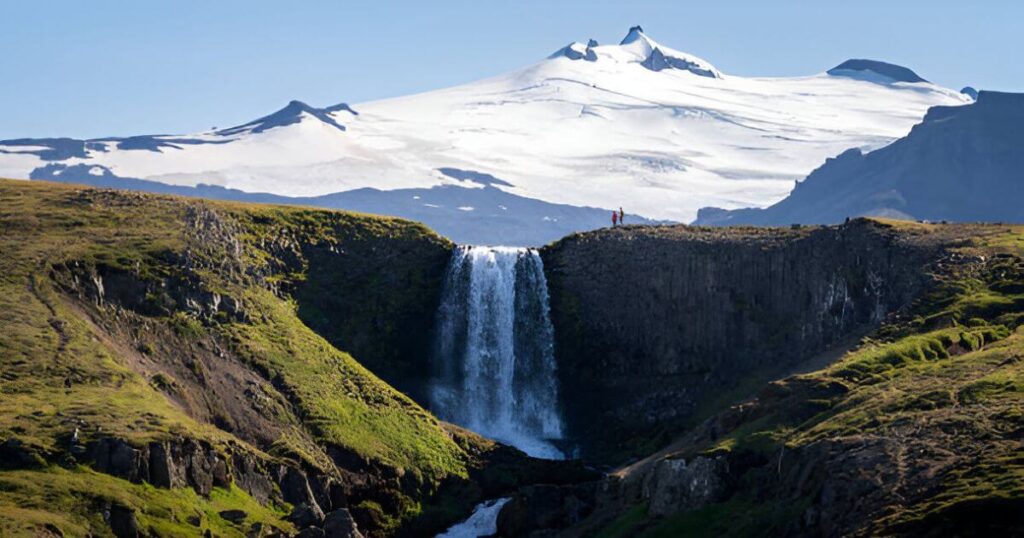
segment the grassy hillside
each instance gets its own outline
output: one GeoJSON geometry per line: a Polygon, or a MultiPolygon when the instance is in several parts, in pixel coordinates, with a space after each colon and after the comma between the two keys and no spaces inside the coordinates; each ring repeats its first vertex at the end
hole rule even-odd
{"type": "Polygon", "coordinates": [[[1024,526],[1024,337],[1024,227],[997,225],[936,226],[888,221],[881,224],[904,234],[940,234],[960,238],[941,260],[923,269],[932,274],[935,284],[906,311],[890,319],[837,362],[819,370],[773,382],[755,398],[713,418],[676,446],[619,473],[624,481],[639,479],[659,460],[706,458],[726,462],[729,471],[720,477],[724,483],[710,503],[678,507],[674,515],[653,515],[641,497],[620,507],[617,517],[591,524],[604,529],[602,536],[709,536],[850,535],[1007,536],[1019,534],[1024,526]]]}
{"type": "MultiPolygon", "coordinates": [[[[295,293],[309,277],[308,257],[333,255],[336,264],[378,274],[384,281],[364,288],[365,296],[386,304],[388,288],[408,295],[433,286],[429,266],[419,267],[416,258],[445,259],[451,245],[421,225],[396,219],[295,207],[257,206],[2,180],[0,186],[0,435],[5,470],[0,470],[0,535],[33,536],[59,529],[66,535],[110,535],[103,508],[113,503],[134,509],[139,525],[165,535],[189,535],[207,527],[220,536],[242,535],[255,522],[290,530],[283,518],[290,508],[276,487],[264,506],[238,487],[216,488],[209,495],[133,483],[88,469],[90,449],[100,438],[120,439],[135,447],[190,438],[212,448],[239,478],[232,454],[243,453],[269,470],[279,463],[340,486],[355,517],[371,533],[388,533],[415,516],[442,481],[465,477],[479,461],[465,450],[487,448],[470,436],[453,437],[436,419],[302,323],[295,293]],[[246,510],[249,519],[237,526],[218,514],[232,507],[246,510]],[[347,255],[370,249],[379,260],[347,255]]],[[[348,305],[356,304],[365,297],[352,293],[348,305]]]]}

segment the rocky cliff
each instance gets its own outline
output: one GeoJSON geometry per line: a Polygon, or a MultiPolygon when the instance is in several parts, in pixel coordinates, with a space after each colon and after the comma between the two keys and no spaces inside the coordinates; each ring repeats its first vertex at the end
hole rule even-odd
{"type": "MultiPolygon", "coordinates": [[[[606,537],[727,536],[1018,536],[1024,526],[1024,462],[1021,458],[1024,396],[1024,227],[999,225],[936,225],[859,221],[843,227],[802,231],[760,231],[785,244],[808,242],[853,266],[870,267],[891,279],[902,273],[904,263],[928,281],[900,288],[914,297],[852,346],[840,345],[833,357],[806,365],[806,372],[763,384],[750,398],[711,415],[650,456],[615,470],[602,480],[574,486],[524,487],[507,503],[498,517],[499,533],[512,536],[602,536],[606,537]],[[851,245],[846,253],[828,246],[832,240],[851,245]],[[877,265],[889,255],[889,270],[877,265]]],[[[653,241],[644,235],[663,235],[661,249],[670,251],[669,237],[690,245],[708,230],[675,229],[647,232],[626,229],[571,239],[579,250],[610,242],[653,241]]],[[[645,382],[656,390],[675,382],[678,391],[709,390],[649,374],[645,382]]],[[[750,238],[751,230],[732,230],[730,240],[716,239],[716,246],[750,238]]],[[[622,283],[604,290],[646,290],[625,276],[622,283]]],[[[835,262],[803,252],[825,268],[835,262]]],[[[887,293],[880,294],[882,306],[897,305],[887,293]]],[[[770,252],[774,241],[754,242],[770,252]]],[[[745,260],[746,266],[756,265],[756,253],[745,260]]],[[[613,259],[612,249],[605,248],[603,260],[613,259]]],[[[610,423],[615,410],[605,410],[603,415],[610,423]]],[[[799,362],[780,353],[777,360],[799,362]]],[[[605,336],[606,345],[623,345],[605,336]]],[[[640,389],[625,396],[643,397],[640,389]]]]}
{"type": "Polygon", "coordinates": [[[626,456],[648,453],[715,410],[751,393],[761,383],[788,372],[839,343],[854,339],[880,324],[888,314],[908,304],[929,280],[922,268],[938,254],[937,241],[898,231],[873,221],[857,220],[840,227],[750,228],[716,229],[686,227],[623,227],[570,236],[542,250],[550,289],[560,381],[570,435],[586,457],[615,464],[626,456]]]}

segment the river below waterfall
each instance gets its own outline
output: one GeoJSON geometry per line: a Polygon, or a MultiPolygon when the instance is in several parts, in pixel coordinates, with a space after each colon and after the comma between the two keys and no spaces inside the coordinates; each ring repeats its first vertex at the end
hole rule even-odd
{"type": "Polygon", "coordinates": [[[532,456],[558,460],[565,456],[550,442],[562,438],[562,426],[558,411],[558,388],[554,355],[554,335],[549,313],[548,292],[541,259],[536,250],[522,247],[458,247],[450,263],[438,315],[433,365],[435,374],[430,394],[432,410],[441,418],[518,448],[532,456]]]}

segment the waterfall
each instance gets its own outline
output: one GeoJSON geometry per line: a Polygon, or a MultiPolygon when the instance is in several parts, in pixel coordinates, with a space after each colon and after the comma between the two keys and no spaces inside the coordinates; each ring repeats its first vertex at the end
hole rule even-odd
{"type": "Polygon", "coordinates": [[[562,437],[562,426],[557,410],[557,382],[555,374],[553,331],[549,315],[547,285],[540,256],[535,250],[509,247],[460,247],[454,254],[449,267],[437,321],[437,334],[433,362],[435,375],[431,388],[431,407],[441,418],[516,447],[535,457],[559,459],[564,456],[549,442],[562,437]]]}
{"type": "Polygon", "coordinates": [[[472,514],[467,520],[455,525],[442,534],[438,534],[435,538],[478,538],[482,536],[493,536],[497,531],[497,519],[502,507],[511,499],[505,498],[482,502],[476,506],[472,514]]]}

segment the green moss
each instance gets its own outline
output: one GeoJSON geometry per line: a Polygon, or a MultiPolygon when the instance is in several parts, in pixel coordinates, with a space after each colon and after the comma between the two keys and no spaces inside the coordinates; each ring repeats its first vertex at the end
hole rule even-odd
{"type": "Polygon", "coordinates": [[[633,506],[625,511],[595,535],[595,538],[630,538],[636,535],[636,531],[646,522],[646,517],[648,506],[645,502],[633,506]]]}
{"type": "Polygon", "coordinates": [[[180,311],[174,313],[168,322],[176,334],[180,337],[188,339],[198,339],[204,332],[201,322],[185,313],[180,311]]]}
{"type": "Polygon", "coordinates": [[[779,536],[784,535],[786,527],[794,521],[810,503],[806,498],[790,502],[768,501],[757,502],[735,499],[727,502],[715,504],[693,511],[684,511],[668,517],[635,535],[642,538],[706,537],[710,538],[724,536],[739,537],[779,536]]]}
{"type": "Polygon", "coordinates": [[[959,401],[966,404],[981,404],[994,401],[1000,398],[1020,398],[1024,391],[1024,368],[1008,368],[993,372],[962,387],[957,394],[959,401]]]}
{"type": "Polygon", "coordinates": [[[111,536],[109,526],[103,519],[103,507],[111,502],[134,510],[140,528],[162,536],[195,536],[209,529],[214,536],[244,537],[253,522],[287,531],[293,528],[284,518],[287,514],[287,507],[263,506],[238,488],[224,489],[216,487],[207,499],[188,489],[161,489],[129,482],[83,468],[67,469],[52,467],[41,470],[0,471],[0,536],[37,536],[40,529],[52,524],[66,536],[111,536]],[[237,526],[219,516],[219,512],[231,509],[243,510],[248,515],[242,526],[237,526]],[[189,518],[198,518],[198,528],[189,522],[189,518]]]}
{"type": "Polygon", "coordinates": [[[154,388],[166,392],[172,392],[177,390],[177,382],[170,376],[164,373],[160,372],[151,377],[150,381],[154,388]]]}
{"type": "Polygon", "coordinates": [[[301,323],[295,315],[295,304],[281,301],[267,292],[253,291],[245,299],[256,311],[257,322],[232,324],[226,328],[239,354],[268,372],[269,376],[288,386],[308,425],[318,439],[349,448],[360,455],[413,473],[422,474],[424,479],[436,479],[449,474],[465,475],[465,465],[459,449],[444,432],[436,420],[408,398],[385,385],[348,355],[336,349],[301,323]]]}
{"type": "Polygon", "coordinates": [[[905,367],[920,363],[949,358],[954,345],[958,346],[958,351],[972,351],[980,349],[986,344],[1009,336],[1009,330],[1002,326],[993,327],[985,325],[964,330],[953,328],[930,332],[924,334],[907,336],[895,342],[883,344],[871,344],[850,355],[831,369],[831,373],[844,380],[862,383],[879,382],[903,372],[905,367]]]}

